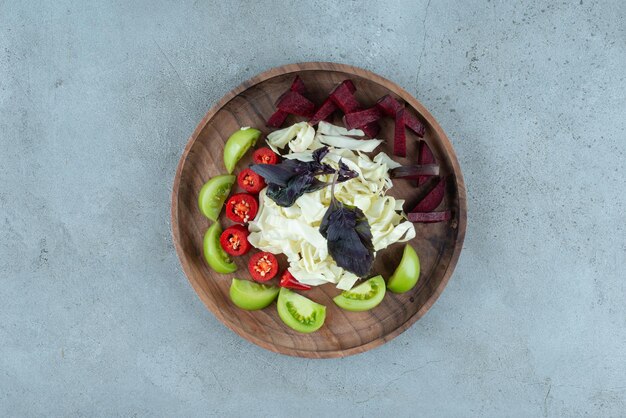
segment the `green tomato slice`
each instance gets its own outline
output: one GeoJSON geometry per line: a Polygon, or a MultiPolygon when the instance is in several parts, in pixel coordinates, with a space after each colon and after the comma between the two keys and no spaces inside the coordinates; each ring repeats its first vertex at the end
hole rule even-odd
{"type": "Polygon", "coordinates": [[[229,174],[232,173],[237,163],[243,156],[256,142],[261,135],[261,131],[250,127],[238,130],[229,137],[224,147],[224,156],[223,154],[224,164],[229,174]]]}
{"type": "Polygon", "coordinates": [[[303,333],[310,333],[316,331],[323,325],[326,315],[326,307],[313,301],[286,288],[281,288],[279,294],[277,304],[278,313],[283,322],[288,326],[296,331],[303,333]]]}
{"type": "Polygon", "coordinates": [[[212,269],[219,273],[231,273],[237,270],[237,266],[230,258],[226,252],[222,248],[219,241],[220,236],[222,232],[222,229],[219,222],[215,222],[205,233],[203,243],[203,251],[205,259],[212,269]]]}
{"type": "Polygon", "coordinates": [[[370,279],[348,291],[344,291],[333,299],[336,305],[348,311],[366,311],[375,307],[381,303],[384,297],[386,291],[385,286],[385,280],[379,275],[370,279]]]}
{"type": "Polygon", "coordinates": [[[412,289],[416,284],[419,278],[420,272],[420,263],[418,255],[412,247],[408,244],[406,244],[401,261],[393,274],[390,278],[387,284],[387,289],[395,293],[403,293],[412,289]]]}
{"type": "Polygon", "coordinates": [[[212,178],[206,183],[204,184],[199,193],[198,200],[199,208],[203,215],[215,222],[218,218],[224,203],[236,179],[235,175],[219,175],[212,178]]]}
{"type": "Polygon", "coordinates": [[[262,309],[270,305],[275,300],[278,295],[279,291],[278,287],[233,278],[230,288],[230,298],[235,305],[246,310],[257,310],[262,309]]]}

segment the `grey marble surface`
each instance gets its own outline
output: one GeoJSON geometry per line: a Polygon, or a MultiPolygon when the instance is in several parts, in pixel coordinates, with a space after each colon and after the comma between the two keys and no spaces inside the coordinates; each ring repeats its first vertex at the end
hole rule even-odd
{"type": "Polygon", "coordinates": [[[323,1],[297,2],[265,1],[68,1],[0,1],[0,416],[383,416],[624,416],[626,412],[626,166],[626,3],[622,1],[323,1]],[[467,182],[469,223],[463,252],[454,276],[434,308],[408,331],[379,349],[344,359],[315,361],[272,354],[237,337],[206,310],[184,277],[172,246],[169,222],[170,193],[175,167],[188,137],[209,106],[237,84],[263,70],[286,63],[317,60],[342,62],[363,67],[393,80],[415,95],[437,118],[455,146],[467,182]]]}

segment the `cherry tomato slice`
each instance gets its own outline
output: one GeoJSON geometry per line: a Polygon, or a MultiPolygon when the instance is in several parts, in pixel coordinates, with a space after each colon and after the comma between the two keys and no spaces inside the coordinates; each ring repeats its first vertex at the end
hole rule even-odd
{"type": "Polygon", "coordinates": [[[297,290],[310,290],[311,286],[304,284],[300,283],[287,269],[281,277],[279,285],[281,287],[297,290]]]}
{"type": "Polygon", "coordinates": [[[249,232],[247,228],[241,225],[235,225],[224,230],[220,236],[220,244],[226,253],[233,256],[240,256],[245,254],[251,249],[251,245],[247,239],[249,232]]]}
{"type": "Polygon", "coordinates": [[[250,193],[259,193],[266,185],[266,184],[263,178],[251,169],[245,169],[240,172],[237,178],[238,183],[241,188],[250,193]]]}
{"type": "Polygon", "coordinates": [[[266,147],[262,147],[254,151],[253,156],[253,164],[277,164],[278,160],[277,154],[273,152],[270,148],[266,147]]]}
{"type": "Polygon", "coordinates": [[[272,254],[268,252],[260,252],[253,255],[250,260],[248,266],[249,271],[255,281],[264,282],[269,280],[276,276],[278,269],[278,263],[276,257],[272,254]]]}
{"type": "Polygon", "coordinates": [[[226,205],[226,216],[234,222],[244,224],[254,219],[258,211],[258,203],[254,196],[246,193],[238,193],[229,198],[226,205]]]}

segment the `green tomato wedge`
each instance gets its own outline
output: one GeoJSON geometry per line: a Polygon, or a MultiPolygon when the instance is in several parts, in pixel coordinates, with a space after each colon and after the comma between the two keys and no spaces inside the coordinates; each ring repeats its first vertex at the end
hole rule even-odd
{"type": "Polygon", "coordinates": [[[395,293],[403,293],[412,289],[416,284],[419,278],[420,272],[420,263],[418,255],[412,247],[408,244],[406,244],[401,261],[393,274],[390,278],[387,284],[387,289],[395,293]]]}
{"type": "Polygon", "coordinates": [[[219,222],[215,222],[205,233],[203,243],[203,251],[205,259],[212,269],[219,273],[231,273],[237,270],[237,266],[230,258],[226,252],[222,248],[219,241],[220,236],[222,232],[222,229],[219,222]]]}
{"type": "Polygon", "coordinates": [[[310,333],[316,331],[323,325],[326,315],[326,307],[311,300],[286,288],[281,288],[278,296],[277,307],[278,313],[283,322],[289,327],[301,333],[310,333]]]}
{"type": "Polygon", "coordinates": [[[348,291],[344,291],[333,299],[336,305],[348,311],[366,311],[375,307],[381,303],[384,297],[386,291],[385,282],[381,275],[379,275],[369,279],[363,283],[348,291]]]}
{"type": "Polygon", "coordinates": [[[246,310],[257,310],[262,309],[270,305],[275,300],[278,295],[279,291],[278,287],[233,278],[230,288],[230,298],[235,305],[246,310]]]}
{"type": "Polygon", "coordinates": [[[237,163],[243,156],[256,142],[261,135],[261,131],[256,129],[247,127],[239,130],[232,134],[227,141],[224,147],[224,164],[229,174],[232,173],[237,163]]]}
{"type": "Polygon", "coordinates": [[[199,208],[203,215],[215,222],[218,218],[224,203],[231,190],[232,186],[236,180],[236,176],[232,175],[219,175],[212,178],[206,183],[204,184],[199,193],[198,200],[199,208]]]}

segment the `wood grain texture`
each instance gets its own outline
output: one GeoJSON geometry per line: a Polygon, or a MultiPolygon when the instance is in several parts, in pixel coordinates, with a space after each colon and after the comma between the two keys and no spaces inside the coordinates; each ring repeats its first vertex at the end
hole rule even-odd
{"type": "MultiPolygon", "coordinates": [[[[242,337],[266,349],[289,355],[311,358],[341,357],[366,351],[394,338],[423,316],[439,297],[450,278],[461,252],[466,226],[466,192],[460,168],[451,143],[432,115],[413,97],[394,83],[366,70],[342,64],[319,62],[286,65],[261,73],[232,90],[208,111],[191,136],[180,159],[173,186],[171,216],[174,243],[185,274],[201,299],[220,321],[242,337]],[[327,321],[319,331],[311,334],[299,334],[286,327],[279,318],[274,305],[260,311],[249,312],[238,309],[230,301],[228,291],[232,277],[248,278],[247,266],[248,256],[235,258],[239,269],[235,274],[222,275],[214,272],[206,265],[202,255],[202,238],[211,221],[202,216],[197,206],[197,196],[202,185],[211,177],[225,172],[222,157],[223,146],[230,134],[242,126],[253,126],[263,131],[264,136],[271,131],[265,125],[265,120],[275,111],[274,102],[287,89],[297,73],[307,85],[307,96],[319,106],[336,84],[347,78],[352,79],[357,87],[356,96],[364,106],[373,105],[379,97],[389,94],[406,102],[407,111],[415,113],[427,125],[425,138],[440,164],[441,174],[447,177],[444,205],[452,211],[452,218],[447,222],[432,224],[416,224],[417,237],[410,242],[419,254],[422,268],[421,276],[416,287],[402,296],[388,293],[381,305],[371,311],[358,313],[344,311],[334,305],[332,298],[341,292],[331,283],[306,292],[306,296],[327,306],[327,321]]],[[[399,262],[404,244],[395,244],[377,254],[374,272],[388,278],[399,262]]],[[[390,195],[407,200],[406,209],[411,209],[426,185],[415,188],[413,181],[395,180],[390,195]]],[[[392,155],[394,120],[381,120],[381,133],[377,136],[389,141],[380,149],[392,155]]],[[[417,137],[407,129],[407,159],[396,158],[400,163],[415,162],[417,158],[417,137]]],[[[238,164],[236,172],[251,163],[251,152],[238,164]]],[[[284,127],[302,119],[290,115],[284,127]]],[[[222,216],[222,227],[230,223],[222,216]]],[[[287,267],[283,258],[281,268],[287,267]]]]}

